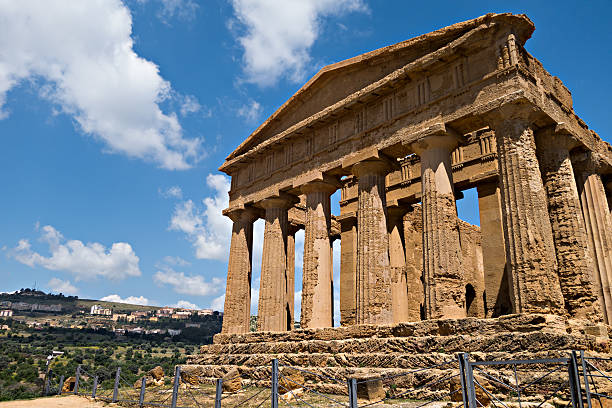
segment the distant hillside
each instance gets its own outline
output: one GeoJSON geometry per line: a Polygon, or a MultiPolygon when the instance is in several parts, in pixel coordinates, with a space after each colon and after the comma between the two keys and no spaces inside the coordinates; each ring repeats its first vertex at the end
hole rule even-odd
{"type": "Polygon", "coordinates": [[[93,305],[99,305],[104,308],[112,309],[114,313],[130,313],[134,311],[155,311],[163,307],[137,305],[88,299],[80,299],[76,296],[65,296],[62,294],[48,294],[40,291],[29,289],[23,289],[15,293],[0,293],[0,309],[4,308],[1,302],[21,302],[29,304],[50,305],[62,305],[61,313],[72,314],[80,311],[89,312],[93,305]]]}

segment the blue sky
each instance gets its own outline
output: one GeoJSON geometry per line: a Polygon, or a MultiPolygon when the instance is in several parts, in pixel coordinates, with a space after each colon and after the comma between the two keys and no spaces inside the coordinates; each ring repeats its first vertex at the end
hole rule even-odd
{"type": "MultiPolygon", "coordinates": [[[[572,91],[576,112],[607,141],[611,141],[609,98],[612,32],[607,18],[612,10],[608,2],[482,1],[424,2],[369,0],[107,0],[76,2],[69,0],[20,1],[0,0],[0,183],[4,191],[0,206],[4,221],[0,230],[0,292],[32,286],[87,298],[105,298],[160,305],[222,308],[231,224],[219,215],[227,200],[228,180],[216,170],[226,156],[322,66],[490,12],[527,13],[537,28],[525,47],[572,91]]],[[[458,204],[461,217],[475,224],[479,221],[473,190],[458,204]]],[[[254,259],[255,289],[258,285],[262,223],[257,222],[254,259]]],[[[296,281],[300,292],[302,233],[297,239],[296,281]]]]}

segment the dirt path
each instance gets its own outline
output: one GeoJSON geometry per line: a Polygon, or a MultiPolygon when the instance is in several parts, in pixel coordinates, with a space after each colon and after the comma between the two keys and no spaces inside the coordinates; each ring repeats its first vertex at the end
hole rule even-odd
{"type": "Polygon", "coordinates": [[[31,400],[12,401],[6,402],[0,402],[0,408],[77,408],[100,408],[105,407],[107,408],[116,406],[116,404],[109,404],[99,401],[92,401],[85,397],[70,395],[71,396],[52,397],[42,398],[31,400]]]}

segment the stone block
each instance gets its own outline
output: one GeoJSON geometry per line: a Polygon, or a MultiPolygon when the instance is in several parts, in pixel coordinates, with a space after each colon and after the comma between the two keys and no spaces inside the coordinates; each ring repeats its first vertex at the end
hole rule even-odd
{"type": "Polygon", "coordinates": [[[242,388],[242,379],[239,372],[236,368],[231,368],[223,378],[222,388],[223,392],[230,393],[236,392],[242,388]]]}
{"type": "Polygon", "coordinates": [[[383,385],[382,380],[379,378],[365,375],[363,376],[357,376],[357,398],[360,399],[370,401],[378,401],[384,399],[386,394],[383,385]]]}
{"type": "Polygon", "coordinates": [[[165,374],[164,373],[163,369],[161,366],[157,366],[147,372],[147,376],[151,376],[153,379],[158,380],[163,379],[165,374]]]}
{"type": "Polygon", "coordinates": [[[66,379],[62,387],[62,393],[66,393],[73,392],[75,387],[76,379],[75,377],[71,376],[66,379]]]}

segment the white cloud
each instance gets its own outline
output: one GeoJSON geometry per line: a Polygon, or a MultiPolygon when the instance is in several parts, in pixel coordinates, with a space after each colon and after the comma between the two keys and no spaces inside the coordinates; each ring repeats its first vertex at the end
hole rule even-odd
{"type": "Polygon", "coordinates": [[[257,121],[262,111],[261,105],[257,101],[251,100],[247,103],[238,108],[237,112],[238,116],[242,117],[249,122],[253,122],[257,121]]]}
{"type": "Polygon", "coordinates": [[[211,302],[210,308],[216,311],[223,311],[224,309],[225,295],[225,293],[218,297],[213,299],[212,304],[211,302]]]}
{"type": "Polygon", "coordinates": [[[200,308],[199,306],[195,304],[185,300],[180,300],[175,304],[170,306],[170,307],[177,308],[195,310],[199,310],[200,308]]]}
{"type": "Polygon", "coordinates": [[[221,279],[213,277],[211,281],[207,282],[202,275],[187,275],[182,272],[178,272],[167,266],[159,265],[158,268],[161,269],[156,272],[153,277],[154,282],[160,285],[168,285],[172,286],[174,291],[178,293],[191,295],[206,296],[218,293],[224,286],[224,281],[221,279]]]}
{"type": "MultiPolygon", "coordinates": [[[[287,76],[291,81],[300,82],[310,68],[311,57],[309,51],[321,32],[321,21],[326,17],[355,11],[364,12],[368,10],[363,0],[232,0],[235,18],[244,30],[239,36],[238,40],[244,50],[244,70],[247,81],[264,86],[273,85],[281,76],[287,76]]],[[[236,27],[233,20],[229,27],[236,27]]]]}
{"type": "Polygon", "coordinates": [[[68,272],[73,274],[76,280],[87,279],[102,277],[115,280],[119,280],[132,276],[140,276],[139,261],[130,244],[123,242],[113,243],[109,250],[100,243],[84,243],[78,240],[65,240],[61,233],[48,224],[42,228],[40,240],[48,245],[51,256],[46,257],[32,250],[30,242],[26,239],[20,240],[15,248],[8,250],[7,255],[22,263],[31,267],[38,266],[51,270],[68,272]]]}
{"type": "Polygon", "coordinates": [[[141,305],[145,305],[143,306],[149,305],[150,300],[142,296],[129,296],[126,298],[122,298],[116,294],[111,294],[100,299],[101,301],[121,303],[130,304],[141,305]]]}
{"type": "Polygon", "coordinates": [[[191,200],[177,204],[170,221],[169,229],[184,232],[192,243],[196,251],[196,258],[201,259],[214,259],[226,262],[230,244],[232,223],[228,218],[222,215],[222,210],[228,206],[228,192],[230,188],[230,180],[227,176],[209,174],[206,179],[207,186],[215,192],[213,196],[207,197],[203,200],[204,207],[200,208],[191,200]]]}
{"type": "Polygon", "coordinates": [[[183,195],[182,190],[179,186],[172,186],[163,191],[160,187],[158,190],[158,192],[162,197],[167,198],[176,198],[181,199],[183,195]]]}
{"type": "Polygon", "coordinates": [[[192,264],[178,256],[174,257],[170,256],[167,256],[163,258],[164,262],[170,265],[184,266],[188,266],[192,264]]]}
{"type": "Polygon", "coordinates": [[[184,95],[182,99],[180,111],[182,116],[185,116],[189,114],[196,113],[202,109],[202,107],[195,96],[189,95],[184,95]]]}
{"type": "MultiPolygon", "coordinates": [[[[159,104],[172,96],[171,85],[160,76],[158,67],[152,62],[137,55],[133,48],[131,15],[127,7],[119,0],[96,0],[84,1],[62,0],[42,0],[20,1],[0,0],[0,107],[0,118],[8,116],[6,105],[8,90],[28,82],[39,87],[39,95],[56,105],[53,109],[71,116],[85,134],[92,135],[106,144],[104,150],[154,162],[165,169],[187,169],[201,157],[201,140],[184,138],[181,126],[175,113],[164,113],[159,104]]],[[[168,11],[177,12],[178,8],[172,4],[182,2],[166,0],[164,4],[168,11]]]]}
{"type": "Polygon", "coordinates": [[[47,286],[52,292],[57,293],[61,293],[67,295],[73,295],[78,293],[78,289],[71,284],[69,280],[62,280],[58,278],[52,278],[47,284],[47,286]]]}

